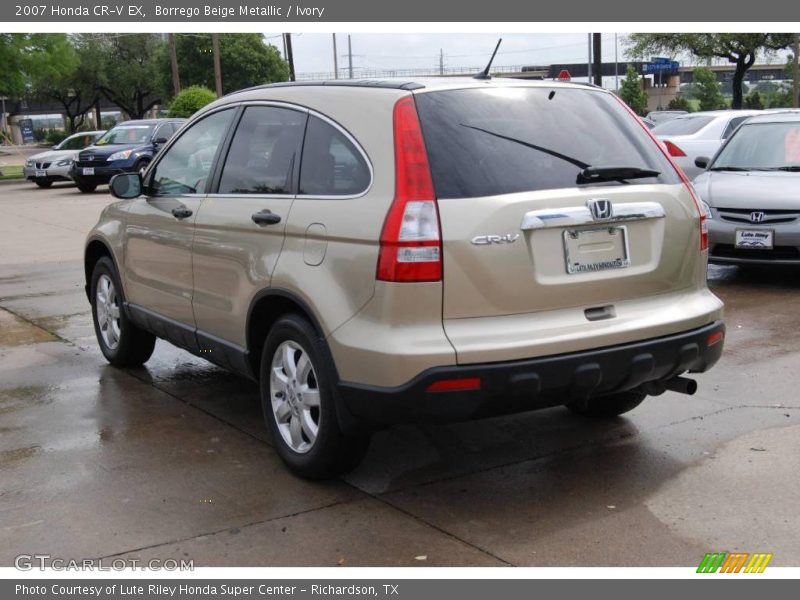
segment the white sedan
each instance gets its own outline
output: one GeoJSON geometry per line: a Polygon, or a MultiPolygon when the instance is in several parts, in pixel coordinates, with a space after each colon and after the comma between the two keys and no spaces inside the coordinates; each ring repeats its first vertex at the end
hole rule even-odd
{"type": "Polygon", "coordinates": [[[756,110],[722,110],[691,113],[657,124],[651,131],[658,139],[662,141],[673,160],[681,167],[690,180],[699,175],[703,170],[694,164],[697,157],[713,157],[722,144],[744,120],[763,112],[756,110]]]}

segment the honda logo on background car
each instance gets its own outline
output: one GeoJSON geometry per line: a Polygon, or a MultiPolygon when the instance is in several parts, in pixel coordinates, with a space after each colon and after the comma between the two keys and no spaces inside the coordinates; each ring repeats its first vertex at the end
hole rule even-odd
{"type": "Polygon", "coordinates": [[[764,220],[765,216],[765,213],[761,211],[755,211],[750,213],[750,219],[752,223],[760,223],[764,220]]]}
{"type": "Polygon", "coordinates": [[[613,215],[613,209],[610,200],[606,199],[591,199],[586,203],[594,220],[603,220],[611,218],[613,215]]]}

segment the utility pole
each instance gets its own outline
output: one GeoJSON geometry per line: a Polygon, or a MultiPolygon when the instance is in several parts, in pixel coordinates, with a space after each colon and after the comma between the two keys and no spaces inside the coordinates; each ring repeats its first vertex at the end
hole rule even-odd
{"type": "Polygon", "coordinates": [[[181,89],[179,75],[175,34],[173,33],[168,33],[168,39],[169,51],[170,55],[171,73],[174,97],[180,93],[181,89]]]}
{"type": "Polygon", "coordinates": [[[336,33],[332,33],[333,43],[333,52],[334,74],[334,79],[339,79],[338,70],[338,63],[337,48],[336,33]]]}
{"type": "Polygon", "coordinates": [[[590,83],[592,82],[592,34],[588,32],[587,37],[588,44],[587,53],[587,82],[590,83]]]}
{"type": "Polygon", "coordinates": [[[614,49],[615,71],[615,92],[618,93],[619,91],[618,55],[618,36],[616,32],[614,35],[614,49]]]}
{"type": "Polygon", "coordinates": [[[593,33],[593,54],[594,66],[593,68],[594,84],[598,86],[602,87],[602,33],[593,33]]]}
{"type": "Polygon", "coordinates": [[[219,33],[212,33],[211,35],[215,84],[215,90],[218,98],[222,96],[222,84],[221,71],[220,58],[219,37],[219,33]]]}
{"type": "Polygon", "coordinates": [[[796,33],[795,32],[794,37],[793,51],[794,55],[793,68],[793,107],[797,109],[800,102],[800,34],[796,33]]]}
{"type": "Polygon", "coordinates": [[[439,62],[439,75],[442,76],[444,75],[444,64],[443,49],[440,49],[439,62]]]}
{"type": "Polygon", "coordinates": [[[349,79],[353,79],[353,72],[352,55],[351,36],[352,35],[348,34],[348,65],[349,79]]]}
{"type": "Polygon", "coordinates": [[[284,33],[287,60],[289,68],[290,81],[295,81],[295,71],[293,59],[293,53],[290,33],[284,33]]]}

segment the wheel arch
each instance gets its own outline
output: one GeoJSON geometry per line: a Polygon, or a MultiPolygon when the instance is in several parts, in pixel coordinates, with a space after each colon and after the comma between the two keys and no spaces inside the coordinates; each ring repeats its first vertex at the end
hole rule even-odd
{"type": "MultiPolygon", "coordinates": [[[[121,273],[118,266],[115,256],[108,243],[100,237],[94,237],[87,241],[84,253],[85,288],[87,299],[90,299],[91,278],[96,264],[102,257],[108,257],[112,262],[119,277],[121,277],[121,273]]],[[[120,290],[120,292],[124,300],[124,290],[120,290]]]]}

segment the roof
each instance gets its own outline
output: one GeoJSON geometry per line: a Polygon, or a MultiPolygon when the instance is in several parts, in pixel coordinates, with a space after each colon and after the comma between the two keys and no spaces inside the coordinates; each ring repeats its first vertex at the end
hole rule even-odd
{"type": "Polygon", "coordinates": [[[145,125],[162,123],[165,122],[183,122],[187,120],[186,118],[158,118],[154,119],[135,119],[124,121],[117,123],[117,125],[125,125],[133,123],[145,124],[145,125]]]}
{"type": "Polygon", "coordinates": [[[764,114],[760,114],[752,117],[746,121],[747,124],[760,123],[800,122],[800,109],[786,109],[785,111],[777,112],[769,112],[764,114]]]}

